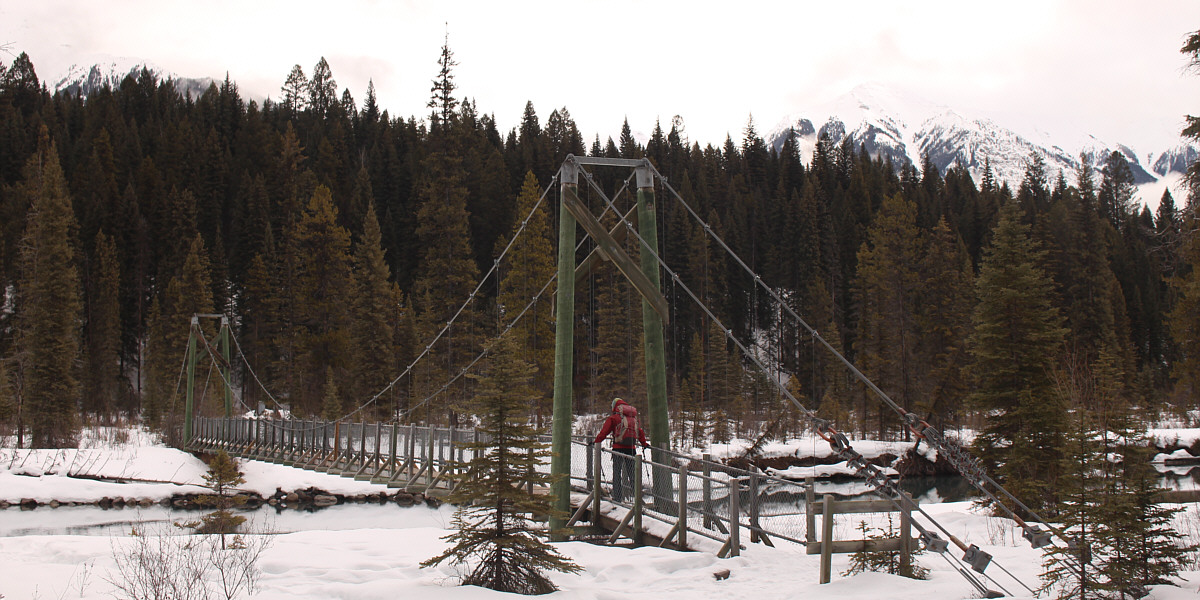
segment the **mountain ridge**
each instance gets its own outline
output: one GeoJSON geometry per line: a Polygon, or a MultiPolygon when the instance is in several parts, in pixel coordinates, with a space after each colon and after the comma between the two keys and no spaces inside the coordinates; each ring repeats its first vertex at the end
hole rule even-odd
{"type": "Polygon", "coordinates": [[[780,120],[767,134],[766,142],[777,150],[783,145],[789,128],[795,129],[804,162],[808,163],[820,135],[828,135],[836,146],[848,138],[855,148],[864,148],[871,156],[889,159],[899,168],[910,163],[920,170],[925,154],[942,175],[956,161],[965,164],[976,182],[981,181],[985,163],[989,163],[997,181],[1007,183],[1014,192],[1023,178],[1028,158],[1036,151],[1045,160],[1047,178],[1052,182],[1060,171],[1072,183],[1083,156],[1099,171],[1112,151],[1120,152],[1128,162],[1138,188],[1136,200],[1155,209],[1165,188],[1178,197],[1177,187],[1188,164],[1200,157],[1200,147],[1182,142],[1176,146],[1147,154],[1147,164],[1143,164],[1137,152],[1125,144],[1105,142],[1090,134],[1079,135],[1073,140],[1057,138],[1043,132],[1019,132],[984,118],[967,116],[955,109],[878,84],[865,84],[823,106],[804,112],[793,113],[780,120]]]}

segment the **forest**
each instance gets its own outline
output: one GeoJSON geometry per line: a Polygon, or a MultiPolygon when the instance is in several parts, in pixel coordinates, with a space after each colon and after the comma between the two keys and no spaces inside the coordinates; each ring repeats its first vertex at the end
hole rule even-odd
{"type": "MultiPolygon", "coordinates": [[[[1183,416],[1200,398],[1200,284],[1193,268],[1200,260],[1194,192],[1181,202],[1165,193],[1155,213],[1134,201],[1133,176],[1121,153],[1102,158],[1100,171],[1048,172],[1041,156],[1031,155],[1017,190],[985,173],[977,183],[963,166],[893,164],[822,137],[805,165],[794,133],[777,148],[750,121],[719,147],[691,142],[679,116],[639,144],[626,121],[617,140],[580,133],[565,106],[541,119],[530,101],[517,127],[505,132],[454,84],[454,56],[447,45],[439,55],[426,115],[394,116],[377,104],[372,84],[360,101],[338,87],[327,61],[286,74],[277,100],[246,101],[229,77],[194,99],[145,69],[88,96],[48,92],[25,53],[0,70],[0,427],[37,447],[69,445],[82,422],[126,417],[164,428],[179,418],[183,360],[193,313],[227,315],[237,344],[232,379],[242,410],[285,403],[296,416],[460,423],[469,418],[473,362],[510,325],[543,400],[530,408],[532,422],[543,426],[549,418],[554,348],[553,300],[558,214],[557,168],[568,155],[649,159],[671,185],[658,191],[657,220],[660,256],[725,326],[724,330],[670,278],[662,279],[672,315],[665,335],[673,434],[679,444],[801,432],[807,425],[769,382],[774,378],[845,431],[887,440],[910,434],[721,247],[724,243],[771,289],[898,403],[940,428],[975,428],[981,455],[994,458],[1017,439],[1060,446],[1068,413],[1183,416]],[[741,340],[772,372],[760,372],[729,338],[741,340]]],[[[645,398],[640,297],[610,263],[603,263],[578,284],[574,390],[577,414],[604,414],[612,397],[645,398]]],[[[219,413],[221,382],[206,354],[195,377],[200,412],[219,413]]],[[[596,169],[595,180],[623,212],[633,202],[620,173],[596,169]]],[[[612,228],[620,217],[581,184],[581,199],[612,228]]]]}

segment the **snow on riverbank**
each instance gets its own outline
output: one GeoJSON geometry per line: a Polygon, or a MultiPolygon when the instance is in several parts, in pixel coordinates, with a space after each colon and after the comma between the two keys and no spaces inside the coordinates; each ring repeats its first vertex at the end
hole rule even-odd
{"type": "MultiPolygon", "coordinates": [[[[123,435],[114,435],[109,431],[88,430],[79,449],[40,450],[0,448],[0,500],[13,504],[27,498],[43,503],[55,500],[62,502],[95,502],[105,497],[146,498],[157,501],[176,494],[204,492],[202,475],[208,470],[204,462],[190,454],[158,443],[155,436],[140,429],[127,429],[123,435]],[[98,482],[97,478],[116,480],[98,482]]],[[[258,461],[239,461],[248,482],[239,488],[267,496],[279,489],[290,491],[315,487],[333,494],[362,495],[389,491],[386,486],[323,473],[258,461]]]]}
{"type": "MultiPolygon", "coordinates": [[[[749,543],[744,533],[745,549],[740,557],[720,560],[710,552],[683,553],[651,547],[628,549],[573,542],[557,544],[558,549],[585,568],[581,575],[553,574],[553,579],[562,589],[553,598],[601,600],[619,599],[794,598],[835,598],[839,600],[957,600],[979,595],[942,556],[925,553],[917,562],[930,570],[930,578],[922,582],[874,572],[842,577],[849,564],[849,555],[834,555],[832,584],[819,585],[819,556],[808,556],[800,546],[780,542],[777,549],[749,543]],[[717,582],[712,573],[728,568],[730,579],[717,582]]],[[[478,588],[456,586],[455,572],[449,567],[420,569],[418,563],[443,551],[454,509],[387,506],[344,505],[316,513],[287,512],[268,525],[278,532],[262,557],[260,590],[254,597],[268,600],[434,598],[470,600],[513,597],[478,588]]],[[[166,498],[175,493],[197,491],[205,465],[194,456],[162,446],[145,433],[132,433],[125,439],[86,442],[80,450],[39,451],[0,449],[0,498],[13,502],[23,498],[93,502],[103,497],[166,498]],[[110,483],[72,478],[68,474],[159,481],[170,483],[110,483]]],[[[3,518],[19,523],[8,528],[10,537],[0,537],[0,595],[9,600],[32,598],[73,598],[107,600],[114,597],[115,548],[135,542],[124,525],[109,535],[22,535],[43,525],[88,524],[87,509],[104,519],[139,520],[137,510],[102,511],[98,508],[21,510],[14,506],[3,510],[3,518]]],[[[976,544],[994,556],[989,587],[1006,589],[1015,598],[1032,598],[1031,594],[1001,570],[1001,565],[1029,587],[1037,588],[1043,556],[1024,542],[1010,521],[984,515],[966,502],[922,505],[929,513],[967,544],[976,544]]],[[[254,461],[240,461],[249,481],[244,487],[263,494],[312,486],[335,493],[356,494],[386,491],[385,487],[331,475],[254,461]]],[[[1156,600],[1196,599],[1200,572],[1183,573],[1180,587],[1158,586],[1149,597],[1156,600]]],[[[179,532],[165,522],[173,515],[164,509],[145,513],[149,531],[179,532]]],[[[823,442],[802,441],[767,449],[774,455],[796,454],[823,442]]],[[[840,538],[854,536],[857,517],[845,516],[838,521],[834,533],[840,538]]],[[[892,453],[892,445],[855,443],[865,453],[892,453]]],[[[1200,512],[1189,507],[1188,523],[1200,523],[1200,512]]],[[[1179,529],[1193,538],[1200,536],[1200,530],[1179,529]]]]}
{"type": "MultiPolygon", "coordinates": [[[[707,552],[682,553],[651,547],[628,550],[569,541],[556,546],[586,569],[581,575],[555,574],[551,577],[562,588],[552,598],[588,600],[746,598],[761,600],[795,597],[846,600],[955,600],[979,596],[942,558],[925,553],[917,561],[930,569],[930,578],[923,582],[874,572],[841,577],[848,564],[848,555],[835,555],[833,583],[818,585],[819,557],[806,555],[802,548],[781,544],[778,549],[749,544],[740,558],[720,559],[707,552]],[[730,579],[717,582],[711,574],[729,568],[730,579]]],[[[386,526],[342,531],[306,531],[275,536],[260,563],[263,572],[257,597],[265,600],[435,598],[475,600],[514,597],[479,588],[455,586],[455,572],[449,568],[420,569],[417,563],[440,552],[447,529],[430,520],[442,519],[443,511],[422,507],[396,510],[399,517],[386,526]]],[[[112,557],[114,544],[130,544],[130,537],[28,536],[0,538],[0,592],[9,600],[29,598],[77,598],[97,600],[112,598],[111,578],[116,566],[112,557]]],[[[1019,540],[1019,534],[998,520],[973,512],[966,503],[929,506],[935,517],[969,542],[979,544],[996,558],[988,573],[1017,599],[1033,597],[999,569],[1001,565],[1029,585],[1036,587],[1041,555],[1019,540]]],[[[1182,587],[1157,586],[1149,598],[1157,600],[1195,599],[1200,573],[1186,573],[1182,587]]]]}

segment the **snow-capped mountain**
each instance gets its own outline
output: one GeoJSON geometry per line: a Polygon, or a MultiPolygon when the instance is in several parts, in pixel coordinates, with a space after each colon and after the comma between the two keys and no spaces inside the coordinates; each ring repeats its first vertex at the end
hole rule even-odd
{"type": "Polygon", "coordinates": [[[118,88],[126,77],[131,75],[136,78],[143,69],[148,70],[156,75],[159,81],[169,79],[173,81],[176,89],[182,94],[197,98],[215,82],[213,78],[186,78],[168,72],[144,60],[125,57],[112,57],[104,56],[93,62],[72,65],[53,85],[53,92],[79,93],[86,97],[103,87],[118,88]]]}
{"type": "Polygon", "coordinates": [[[1147,164],[1143,165],[1137,153],[1126,145],[1109,143],[1090,135],[1079,135],[1072,139],[1055,138],[1039,131],[1021,133],[986,119],[969,117],[951,108],[880,85],[871,84],[858,87],[829,105],[785,118],[767,134],[767,141],[778,149],[783,143],[789,127],[795,129],[805,163],[810,160],[819,136],[827,133],[835,145],[848,138],[855,148],[864,147],[873,156],[888,158],[899,167],[909,162],[920,168],[924,154],[943,173],[956,162],[966,165],[977,183],[981,181],[986,160],[990,163],[994,176],[1015,192],[1026,172],[1026,161],[1034,151],[1045,159],[1047,176],[1052,184],[1060,170],[1072,184],[1081,156],[1086,156],[1099,173],[1107,156],[1116,150],[1126,157],[1139,187],[1138,199],[1155,208],[1165,188],[1178,198],[1181,192],[1173,187],[1188,164],[1200,157],[1200,149],[1193,145],[1183,145],[1146,156],[1147,164]]]}

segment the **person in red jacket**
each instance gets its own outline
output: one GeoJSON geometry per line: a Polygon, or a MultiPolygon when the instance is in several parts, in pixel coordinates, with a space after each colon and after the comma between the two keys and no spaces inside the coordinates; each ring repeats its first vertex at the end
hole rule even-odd
{"type": "Polygon", "coordinates": [[[606,436],[612,435],[613,463],[613,499],[618,502],[622,501],[626,485],[633,492],[633,462],[631,458],[634,454],[635,446],[639,443],[644,447],[648,446],[644,431],[640,426],[637,416],[637,410],[620,398],[614,398],[612,405],[612,413],[605,421],[593,443],[601,443],[606,436]]]}

